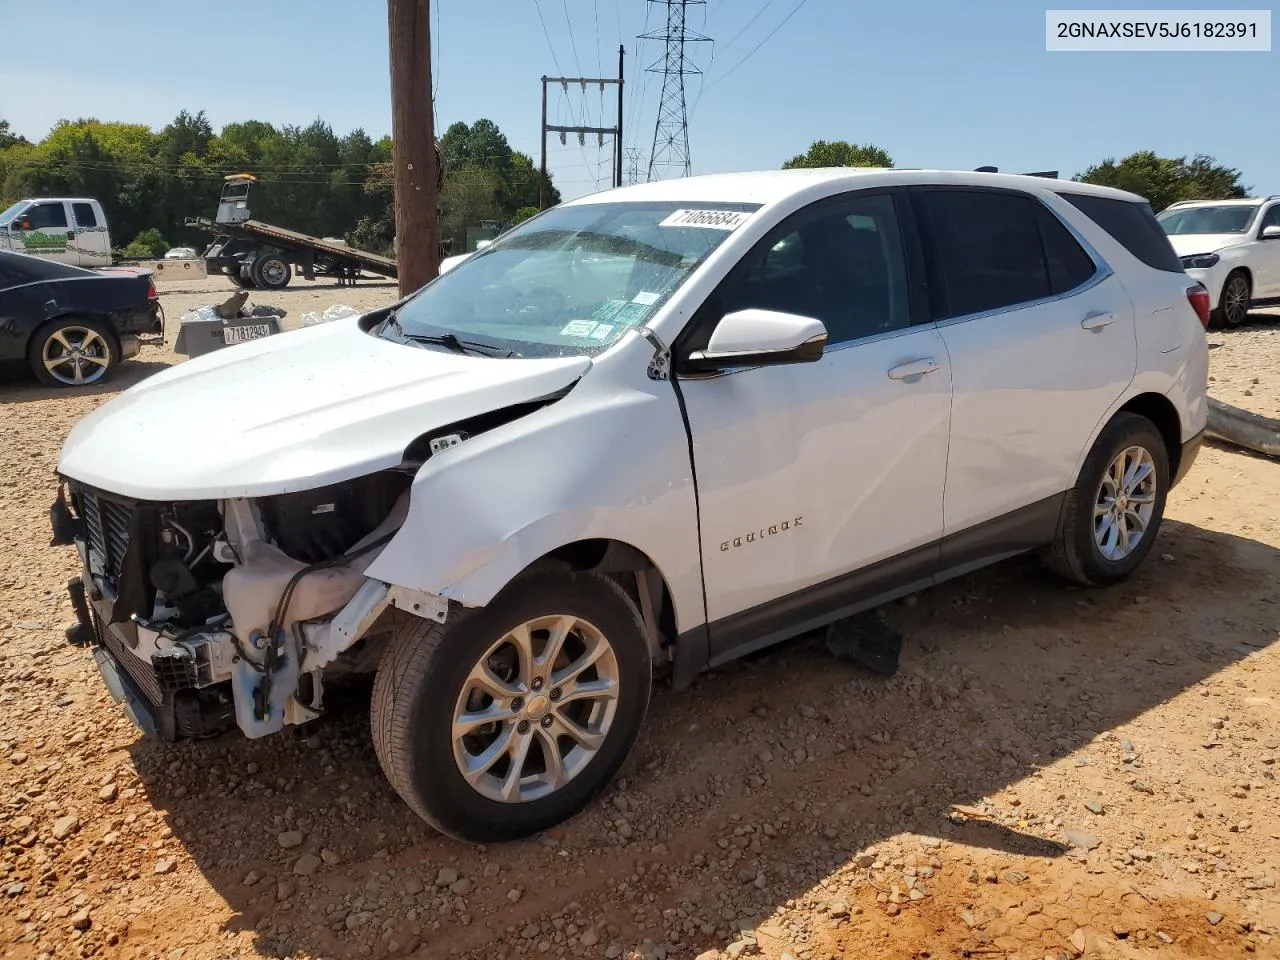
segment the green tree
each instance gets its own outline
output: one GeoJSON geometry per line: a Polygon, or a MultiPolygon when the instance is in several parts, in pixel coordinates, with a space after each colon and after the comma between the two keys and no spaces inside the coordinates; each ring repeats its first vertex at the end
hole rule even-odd
{"type": "MultiPolygon", "coordinates": [[[[176,243],[202,247],[211,240],[207,233],[185,224],[187,217],[212,217],[226,175],[244,172],[255,174],[254,217],[317,236],[345,236],[352,245],[387,254],[393,249],[394,227],[393,144],[388,136],[376,140],[360,129],[340,137],[320,118],[305,126],[278,126],[251,119],[230,123],[217,132],[203,113],[182,112],[158,132],[139,124],[106,122],[93,118],[59,121],[40,142],[32,143],[12,133],[8,124],[0,120],[0,209],[21,198],[45,195],[93,196],[102,202],[116,243],[143,235],[143,247],[150,243],[150,229],[176,243]]],[[[494,123],[481,119],[474,124],[456,123],[445,134],[446,180],[460,173],[461,179],[441,200],[447,227],[465,241],[465,230],[482,219],[510,221],[519,209],[538,203],[538,174],[529,157],[514,150],[494,123]]],[[[550,203],[558,202],[559,196],[548,177],[545,190],[550,203]]]]}
{"type": "Polygon", "coordinates": [[[170,247],[161,236],[157,229],[151,228],[139,233],[122,251],[122,255],[128,259],[157,259],[162,257],[170,247]]]}
{"type": "MultiPolygon", "coordinates": [[[[510,219],[521,206],[537,206],[539,195],[538,183],[541,176],[530,156],[512,149],[506,137],[492,121],[481,118],[469,126],[461,122],[453,123],[441,138],[441,150],[446,163],[446,178],[455,171],[477,168],[492,172],[500,179],[497,201],[502,219],[510,219]]],[[[560,195],[548,177],[544,184],[548,206],[560,203],[560,195]]]]}
{"type": "Polygon", "coordinates": [[[1122,189],[1143,196],[1157,213],[1177,201],[1203,199],[1232,199],[1246,197],[1250,188],[1242,184],[1240,171],[1219,164],[1213,157],[1197,154],[1189,163],[1186,157],[1164,158],[1151,151],[1138,151],[1118,161],[1109,158],[1077,175],[1074,180],[1122,189]]]}
{"type": "Polygon", "coordinates": [[[0,120],[0,151],[13,146],[21,144],[25,145],[29,143],[24,137],[12,133],[10,123],[6,120],[0,120]]]}
{"type": "Polygon", "coordinates": [[[443,240],[452,241],[454,253],[466,251],[466,229],[478,226],[482,220],[498,220],[502,218],[498,198],[503,185],[495,172],[477,167],[465,168],[451,172],[446,179],[440,200],[440,233],[443,240]]]}
{"type": "Polygon", "coordinates": [[[893,167],[894,163],[891,157],[883,148],[870,144],[859,145],[843,141],[830,141],[819,140],[813,142],[805,153],[797,155],[784,162],[782,169],[830,167],[893,167]]]}
{"type": "Polygon", "coordinates": [[[519,208],[511,218],[512,225],[518,224],[536,215],[540,211],[536,205],[530,205],[519,208]]]}

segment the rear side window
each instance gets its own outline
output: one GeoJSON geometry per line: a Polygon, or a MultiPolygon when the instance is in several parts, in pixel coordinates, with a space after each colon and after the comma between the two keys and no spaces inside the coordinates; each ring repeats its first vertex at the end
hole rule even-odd
{"type": "Polygon", "coordinates": [[[33,230],[48,228],[66,228],[68,224],[64,204],[60,202],[38,204],[29,209],[26,214],[33,230]]]}
{"type": "Polygon", "coordinates": [[[1092,259],[1066,227],[1046,208],[1037,203],[1039,225],[1052,294],[1064,293],[1082,285],[1094,276],[1097,268],[1092,259]]]}
{"type": "Polygon", "coordinates": [[[1173,273],[1184,273],[1183,268],[1166,234],[1155,218],[1149,204],[1106,197],[1060,192],[1061,197],[1081,211],[1127,249],[1129,253],[1148,266],[1173,273]]]}
{"type": "Polygon", "coordinates": [[[98,226],[97,220],[92,205],[87,203],[73,203],[73,213],[77,226],[81,228],[94,228],[98,226]]]}
{"type": "Polygon", "coordinates": [[[948,190],[915,194],[923,205],[932,238],[932,273],[935,283],[940,280],[943,296],[934,305],[935,319],[945,319],[990,311],[1044,298],[1052,292],[1041,240],[1036,201],[1018,194],[983,191],[948,190]]]}

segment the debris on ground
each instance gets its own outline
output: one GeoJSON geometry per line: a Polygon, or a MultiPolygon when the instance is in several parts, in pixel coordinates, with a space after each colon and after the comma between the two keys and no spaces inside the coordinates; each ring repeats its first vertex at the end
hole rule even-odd
{"type": "Polygon", "coordinates": [[[307,312],[300,317],[300,325],[304,327],[312,326],[337,320],[360,315],[359,311],[345,304],[336,304],[325,309],[323,313],[307,312]]]}
{"type": "Polygon", "coordinates": [[[881,676],[892,676],[898,671],[902,642],[902,635],[873,615],[869,613],[843,619],[829,626],[826,635],[826,648],[836,657],[852,661],[881,676]]]}

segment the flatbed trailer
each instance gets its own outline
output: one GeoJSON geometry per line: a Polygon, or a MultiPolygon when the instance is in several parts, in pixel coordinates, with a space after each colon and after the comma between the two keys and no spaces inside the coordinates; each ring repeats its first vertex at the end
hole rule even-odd
{"type": "Polygon", "coordinates": [[[336,242],[312,236],[251,218],[250,197],[257,179],[248,173],[226,176],[216,218],[186,218],[185,225],[209,231],[216,237],[203,255],[208,274],[226,274],[238,286],[251,289],[280,289],[288,285],[295,271],[309,281],[319,277],[334,277],[342,285],[355,283],[360,278],[371,279],[367,274],[394,279],[397,275],[397,261],[336,242]]]}

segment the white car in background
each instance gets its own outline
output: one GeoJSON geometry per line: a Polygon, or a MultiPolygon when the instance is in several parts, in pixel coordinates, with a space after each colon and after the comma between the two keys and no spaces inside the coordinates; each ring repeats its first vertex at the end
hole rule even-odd
{"type": "Polygon", "coordinates": [[[1110,188],[1034,177],[943,171],[812,169],[686,178],[622,188],[561,204],[517,226],[400,302],[373,312],[206,354],[147,378],[79,421],[62,448],[54,543],[77,545],[83,572],[70,586],[78,642],[90,642],[107,686],[143,730],[170,740],[236,728],[256,739],[323,714],[326,685],[345,672],[376,672],[371,708],[374,749],[390,782],[415,812],[447,834],[483,842],[526,836],[568,818],[609,782],[638,738],[657,666],[668,666],[677,689],[706,669],[1009,556],[1036,550],[1058,574],[1081,585],[1112,585],[1133,574],[1154,546],[1168,491],[1192,465],[1206,424],[1208,295],[1184,270],[1145,200],[1110,188]],[[255,397],[251,406],[220,403],[229,394],[255,397]]]}
{"type": "Polygon", "coordinates": [[[1251,307],[1280,303],[1280,195],[1266,198],[1217,201],[1185,201],[1168,206],[1157,218],[1167,234],[1187,273],[1209,290],[1213,321],[1233,328],[1244,322],[1251,307]]]}

